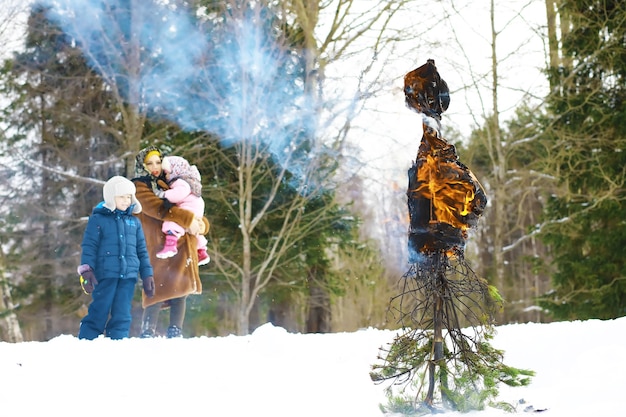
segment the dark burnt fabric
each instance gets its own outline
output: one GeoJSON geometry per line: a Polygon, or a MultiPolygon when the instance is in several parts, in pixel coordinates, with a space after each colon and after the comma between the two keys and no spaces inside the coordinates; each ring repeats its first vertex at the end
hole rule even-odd
{"type": "Polygon", "coordinates": [[[455,147],[447,142],[439,133],[441,115],[448,107],[450,101],[448,86],[439,74],[432,59],[425,64],[405,75],[405,97],[407,106],[425,116],[422,120],[423,133],[415,162],[408,171],[408,207],[410,224],[408,236],[409,258],[410,263],[417,263],[438,252],[463,252],[468,229],[476,225],[486,206],[487,198],[483,188],[468,167],[459,160],[455,147]]]}
{"type": "Polygon", "coordinates": [[[447,83],[441,78],[433,60],[429,59],[427,63],[412,71],[406,74],[404,78],[404,86],[405,100],[407,107],[419,112],[440,120],[443,112],[448,108],[450,101],[449,89],[447,83]]]}

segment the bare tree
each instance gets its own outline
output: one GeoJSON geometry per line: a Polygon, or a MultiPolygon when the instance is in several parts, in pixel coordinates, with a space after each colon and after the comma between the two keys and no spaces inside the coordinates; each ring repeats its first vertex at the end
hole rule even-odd
{"type": "Polygon", "coordinates": [[[12,51],[19,50],[23,39],[23,35],[25,31],[25,23],[29,5],[23,1],[15,0],[3,0],[0,12],[0,58],[4,59],[8,58],[7,52],[12,51]]]}
{"type": "MultiPolygon", "coordinates": [[[[306,40],[314,76],[308,79],[311,90],[318,86],[316,95],[323,104],[324,115],[330,115],[324,121],[319,132],[337,150],[342,162],[338,170],[339,186],[338,199],[343,203],[354,203],[353,208],[365,221],[360,224],[361,236],[384,250],[382,258],[386,268],[392,273],[399,272],[403,254],[406,223],[402,222],[404,214],[398,214],[397,207],[390,207],[386,193],[378,193],[379,185],[393,183],[393,178],[386,176],[386,172],[371,164],[362,140],[380,143],[382,155],[387,152],[387,144],[398,140],[386,129],[372,130],[369,120],[373,114],[384,118],[389,109],[378,105],[377,97],[386,96],[393,83],[403,72],[401,62],[406,59],[400,46],[404,44],[430,44],[429,35],[436,25],[435,20],[424,19],[419,25],[406,25],[406,16],[410,16],[419,5],[413,0],[388,1],[371,3],[353,0],[341,0],[334,2],[303,2],[298,0],[285,2],[293,12],[306,40]],[[368,120],[365,126],[357,119],[367,113],[368,120]]],[[[387,282],[387,288],[380,288],[378,292],[385,293],[392,284],[387,282]]],[[[391,203],[399,202],[399,207],[405,207],[401,197],[391,203]]],[[[385,296],[376,299],[383,308],[385,296]]],[[[396,197],[404,194],[398,191],[396,197]]]]}
{"type": "MultiPolygon", "coordinates": [[[[329,158],[336,161],[343,160],[347,133],[351,126],[351,122],[363,104],[363,100],[381,87],[377,78],[382,72],[369,64],[344,77],[355,79],[354,90],[348,99],[331,94],[337,83],[333,78],[337,72],[328,70],[334,64],[353,57],[356,52],[369,51],[370,63],[395,40],[388,26],[390,19],[409,2],[384,2],[377,8],[364,9],[362,3],[343,0],[335,3],[318,3],[291,1],[283,3],[285,20],[284,25],[295,35],[288,35],[288,41],[298,46],[303,60],[303,89],[308,106],[299,108],[299,116],[303,121],[309,111],[313,113],[307,117],[315,121],[314,128],[310,131],[312,154],[322,152],[299,168],[301,192],[279,205],[284,221],[274,230],[272,244],[267,247],[259,247],[253,238],[255,231],[277,207],[277,201],[281,201],[280,190],[288,171],[283,171],[286,165],[281,165],[262,204],[254,208],[259,197],[254,194],[260,184],[268,179],[261,169],[272,150],[260,138],[263,133],[251,134],[259,122],[267,119],[267,109],[256,104],[267,101],[267,88],[245,84],[243,80],[255,80],[250,73],[254,67],[244,68],[247,72],[236,86],[246,92],[240,95],[248,105],[237,129],[242,128],[235,146],[237,157],[232,168],[237,174],[238,189],[223,194],[223,202],[236,201],[235,213],[242,237],[242,255],[228,261],[218,252],[215,263],[223,274],[230,277],[231,286],[238,295],[240,306],[238,331],[245,334],[249,329],[249,318],[258,295],[271,283],[276,283],[286,262],[293,262],[287,251],[311,234],[319,233],[319,227],[327,219],[329,206],[317,212],[308,212],[308,205],[324,191],[318,185],[327,185],[328,178],[319,176],[329,158]],[[366,35],[375,41],[365,43],[366,35]]],[[[309,314],[318,311],[330,311],[328,289],[323,281],[311,270],[307,279],[310,285],[309,314]]],[[[300,151],[295,145],[290,152],[282,148],[280,158],[288,162],[296,161],[300,151]]],[[[285,46],[270,46],[263,51],[264,55],[279,56],[285,46]]],[[[240,2],[230,2],[230,12],[245,9],[240,2]]],[[[327,325],[313,326],[310,331],[322,331],[327,325]]],[[[236,35],[240,43],[246,38],[246,33],[241,32],[236,35]]],[[[308,323],[319,322],[319,318],[309,317],[308,323]]],[[[327,317],[320,322],[329,322],[327,317]]],[[[300,126],[289,126],[298,130],[300,126]]]]}
{"type": "MultiPolygon", "coordinates": [[[[535,22],[529,18],[541,3],[521,0],[510,7],[491,1],[483,16],[488,17],[488,30],[478,36],[486,52],[483,66],[471,65],[475,60],[468,47],[468,40],[460,26],[452,29],[462,60],[455,63],[467,76],[466,85],[461,88],[471,99],[464,102],[475,128],[465,150],[468,154],[464,156],[471,168],[479,172],[491,201],[485,216],[485,228],[478,232],[476,241],[469,243],[477,246],[478,274],[487,277],[501,292],[507,303],[498,316],[499,323],[514,320],[544,320],[536,307],[535,298],[549,287],[549,277],[528,259],[545,260],[545,249],[530,231],[538,220],[542,209],[541,190],[552,183],[552,179],[531,169],[526,161],[541,150],[531,148],[536,132],[524,127],[520,119],[525,112],[538,114],[548,87],[525,84],[534,80],[522,78],[523,72],[547,67],[540,59],[542,55],[529,46],[541,47],[542,22],[535,22]],[[520,38],[519,33],[528,34],[520,38]]],[[[451,14],[461,18],[471,12],[466,8],[457,8],[454,2],[450,4],[451,14]]],[[[462,3],[472,9],[472,4],[462,3]]]]}
{"type": "MultiPolygon", "coordinates": [[[[0,58],[4,59],[8,57],[6,52],[17,50],[23,38],[22,34],[25,32],[25,21],[27,14],[27,4],[17,0],[4,0],[0,9],[0,58]]],[[[14,311],[15,307],[11,293],[11,288],[14,283],[10,279],[5,260],[4,248],[0,246],[0,328],[2,331],[0,339],[12,342],[22,342],[23,338],[20,324],[14,311]]],[[[5,130],[6,126],[2,126],[0,133],[0,142],[4,145],[6,139],[5,134],[5,130]]],[[[6,179],[12,176],[4,172],[6,168],[5,163],[2,163],[3,168],[2,173],[6,179]]],[[[0,221],[3,230],[8,230],[4,217],[0,221]]],[[[6,244],[5,239],[0,239],[0,245],[6,244]]],[[[3,193],[2,198],[8,197],[3,193]]]]}
{"type": "MultiPolygon", "coordinates": [[[[248,110],[228,129],[215,128],[225,117],[219,113],[229,105],[215,92],[225,84],[216,83],[215,51],[207,36],[214,26],[215,9],[204,9],[206,13],[188,13],[202,3],[171,2],[167,3],[120,0],[114,9],[108,1],[97,11],[79,8],[90,6],[91,2],[75,2],[73,10],[52,10],[50,17],[59,23],[103,81],[117,115],[113,120],[80,120],[105,131],[114,145],[112,154],[83,162],[85,166],[105,166],[112,170],[124,170],[127,176],[133,176],[134,155],[143,142],[158,142],[168,146],[167,131],[146,128],[153,120],[168,118],[185,130],[209,134],[176,150],[212,152],[210,138],[221,137],[236,150],[236,157],[228,168],[236,173],[236,187],[223,189],[219,198],[232,206],[242,240],[241,257],[226,259],[217,254],[214,265],[229,273],[233,287],[240,296],[241,316],[249,315],[257,295],[294,260],[289,251],[324,221],[324,211],[303,211],[316,195],[314,188],[328,179],[320,167],[324,158],[342,162],[351,150],[347,146],[348,132],[352,132],[354,119],[372,97],[389,87],[389,74],[405,72],[392,67],[399,40],[422,40],[440,25],[434,20],[415,26],[398,28],[394,21],[416,5],[410,0],[379,2],[373,7],[356,0],[329,2],[285,1],[271,7],[283,7],[283,27],[296,29],[287,38],[299,47],[303,70],[300,80],[307,102],[297,102],[306,112],[310,125],[301,124],[305,111],[281,115],[293,119],[280,133],[265,128],[275,121],[260,111],[272,104],[260,89],[263,84],[254,78],[257,55],[239,56],[240,76],[235,85],[246,93],[238,97],[248,110]],[[275,240],[262,248],[255,247],[253,235],[262,225],[264,217],[276,213],[273,203],[282,196],[281,186],[295,178],[301,192],[280,209],[285,222],[277,226],[275,240]],[[289,141],[278,142],[274,139],[306,131],[310,141],[306,152],[289,141]],[[262,183],[267,193],[260,198],[254,193],[262,183]],[[343,87],[342,95],[332,95],[338,87],[343,87]],[[90,21],[85,16],[97,16],[101,20],[90,21]],[[347,62],[351,64],[349,72],[342,70],[347,62]],[[258,254],[267,254],[265,258],[253,260],[258,254]],[[317,153],[321,158],[302,158],[317,153]],[[293,176],[295,166],[300,172],[293,176]]],[[[294,44],[253,49],[279,61],[294,44]]],[[[247,2],[225,1],[218,3],[234,12],[230,17],[235,19],[247,2]]],[[[72,181],[94,181],[83,166],[72,181]]],[[[240,40],[248,38],[243,27],[232,26],[240,40]]],[[[244,317],[238,319],[241,333],[249,331],[244,317]]],[[[321,290],[321,300],[327,303],[327,295],[321,290]]],[[[265,76],[273,67],[265,66],[265,76]]]]}
{"type": "Polygon", "coordinates": [[[19,322],[14,310],[16,306],[13,303],[11,295],[11,289],[6,272],[4,258],[4,254],[0,252],[0,328],[2,331],[0,334],[0,340],[3,340],[11,342],[19,342],[23,341],[23,338],[19,322]]]}
{"type": "MultiPolygon", "coordinates": [[[[311,201],[322,198],[331,173],[324,165],[328,159],[327,148],[317,142],[315,136],[316,100],[306,87],[298,93],[296,89],[298,76],[294,55],[289,53],[287,39],[283,33],[261,30],[267,20],[268,9],[262,5],[245,5],[240,2],[231,2],[229,6],[229,19],[219,33],[223,33],[220,43],[229,46],[224,50],[219,50],[216,59],[224,64],[228,79],[214,80],[227,86],[217,105],[223,109],[224,118],[216,122],[220,139],[226,149],[215,168],[215,173],[229,171],[236,173],[232,183],[222,182],[211,198],[219,199],[219,205],[230,207],[229,215],[234,216],[241,237],[240,244],[232,252],[218,246],[222,241],[218,235],[214,237],[214,263],[222,276],[226,277],[237,298],[237,330],[239,334],[248,334],[250,325],[249,320],[258,297],[270,284],[287,286],[295,278],[280,272],[288,267],[289,263],[296,262],[292,248],[301,246],[312,234],[319,233],[327,219],[329,206],[321,205],[312,210],[311,201]],[[275,218],[271,231],[263,230],[268,227],[268,218],[275,218]],[[270,238],[261,238],[268,233],[270,238]]],[[[305,80],[310,70],[305,63],[305,80]]]]}

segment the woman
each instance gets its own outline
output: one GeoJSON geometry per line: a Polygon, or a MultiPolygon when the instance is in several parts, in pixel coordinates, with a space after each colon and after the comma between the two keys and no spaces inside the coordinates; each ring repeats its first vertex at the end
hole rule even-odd
{"type": "Polygon", "coordinates": [[[151,299],[144,295],[142,299],[143,312],[141,337],[155,337],[159,311],[164,306],[170,308],[170,319],[166,337],[181,337],[186,305],[186,299],[189,294],[200,294],[203,288],[199,277],[198,258],[196,247],[196,234],[208,234],[209,222],[205,217],[197,218],[192,212],[178,207],[158,197],[155,192],[167,188],[161,164],[163,157],[162,153],[156,146],[149,146],[138,153],[136,157],[135,173],[137,177],[133,179],[136,189],[136,197],[142,205],[143,210],[138,216],[141,220],[152,265],[154,269],[155,293],[151,299]],[[167,259],[157,259],[156,254],[164,246],[164,237],[162,230],[162,221],[174,221],[189,231],[177,241],[177,255],[167,259]]]}

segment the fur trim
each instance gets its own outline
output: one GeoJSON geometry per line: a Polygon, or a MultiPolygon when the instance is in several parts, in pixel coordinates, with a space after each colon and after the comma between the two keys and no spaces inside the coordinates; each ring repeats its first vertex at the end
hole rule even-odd
{"type": "Polygon", "coordinates": [[[78,274],[81,275],[86,272],[88,271],[92,271],[93,269],[87,264],[81,264],[77,269],[78,274]]]}
{"type": "Polygon", "coordinates": [[[170,175],[172,167],[171,169],[170,157],[165,157],[162,159],[162,163],[161,167],[163,171],[164,172],[170,175]]]}
{"type": "Polygon", "coordinates": [[[130,194],[131,196],[131,203],[133,206],[133,213],[139,213],[142,211],[142,207],[135,195],[136,193],[136,189],[133,182],[121,176],[114,176],[106,182],[103,188],[104,207],[112,211],[116,210],[115,197],[118,196],[130,194]]]}

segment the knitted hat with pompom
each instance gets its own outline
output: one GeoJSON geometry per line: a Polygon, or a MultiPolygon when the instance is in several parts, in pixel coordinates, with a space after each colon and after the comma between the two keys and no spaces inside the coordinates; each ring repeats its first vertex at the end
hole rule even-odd
{"type": "Polygon", "coordinates": [[[116,208],[115,199],[116,196],[131,195],[131,204],[134,205],[133,209],[133,213],[139,213],[142,211],[142,207],[135,195],[136,189],[134,183],[123,176],[113,176],[105,184],[103,188],[104,206],[113,212],[116,208]]]}

